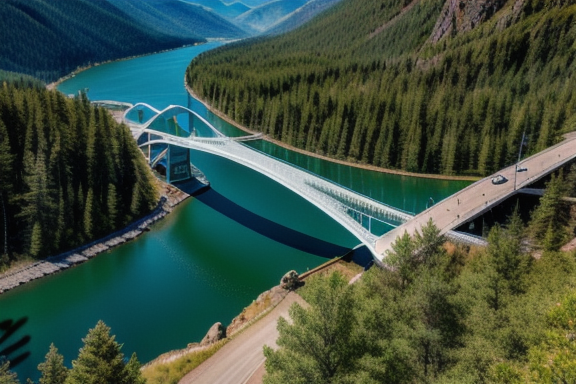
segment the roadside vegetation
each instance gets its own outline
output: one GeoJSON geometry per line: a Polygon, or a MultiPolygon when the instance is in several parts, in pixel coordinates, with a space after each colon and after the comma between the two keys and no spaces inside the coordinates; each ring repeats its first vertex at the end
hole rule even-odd
{"type": "MultiPolygon", "coordinates": [[[[574,130],[576,122],[576,68],[574,39],[576,35],[576,6],[573,1],[493,1],[486,8],[499,10],[494,15],[463,15],[482,19],[471,30],[461,31],[456,30],[434,43],[431,36],[438,20],[442,19],[445,0],[347,0],[340,3],[323,15],[300,29],[278,37],[240,42],[203,54],[193,60],[187,71],[187,82],[199,97],[240,124],[302,149],[339,159],[406,171],[452,175],[488,175],[514,162],[522,145],[524,155],[533,154],[559,141],[563,133],[574,130]]],[[[473,2],[459,2],[461,8],[473,2]]],[[[460,23],[455,15],[452,24],[460,23]]]]}
{"type": "Polygon", "coordinates": [[[106,235],[151,211],[156,205],[159,197],[155,180],[126,126],[117,124],[105,109],[92,107],[84,95],[71,100],[58,92],[50,91],[23,80],[15,83],[4,82],[0,88],[0,271],[23,258],[39,259],[68,250],[106,235]]]}
{"type": "Polygon", "coordinates": [[[574,217],[567,214],[562,221],[553,215],[557,208],[569,213],[570,205],[559,197],[575,191],[571,178],[558,175],[549,182],[547,192],[526,227],[517,214],[513,214],[506,225],[493,227],[488,236],[489,245],[485,249],[456,246],[448,243],[431,221],[414,238],[406,235],[397,239],[386,259],[391,269],[372,268],[356,283],[351,285],[340,273],[310,279],[302,295],[311,307],[305,309],[296,304],[290,310],[292,325],[285,320],[279,322],[278,351],[265,347],[267,373],[263,383],[364,383],[471,383],[568,383],[576,381],[576,251],[561,252],[558,247],[574,236],[574,217]],[[552,231],[547,229],[556,224],[557,241],[549,241],[552,231]],[[533,250],[543,251],[538,259],[533,256],[533,250]]]}
{"type": "Polygon", "coordinates": [[[149,366],[143,368],[142,375],[148,384],[177,384],[187,373],[191,371],[214,354],[227,343],[229,339],[224,339],[201,350],[191,352],[173,361],[166,363],[160,363],[149,366]]]}

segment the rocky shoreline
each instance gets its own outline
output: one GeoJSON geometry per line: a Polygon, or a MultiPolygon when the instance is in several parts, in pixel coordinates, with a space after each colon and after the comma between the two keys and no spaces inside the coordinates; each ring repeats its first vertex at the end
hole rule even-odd
{"type": "Polygon", "coordinates": [[[131,240],[148,230],[149,226],[166,216],[178,204],[189,197],[190,195],[170,185],[164,184],[164,193],[155,209],[148,215],[132,223],[126,227],[105,237],[65,253],[47,258],[15,270],[10,270],[0,275],[0,294],[26,283],[48,275],[50,275],[87,261],[100,253],[131,240]]]}

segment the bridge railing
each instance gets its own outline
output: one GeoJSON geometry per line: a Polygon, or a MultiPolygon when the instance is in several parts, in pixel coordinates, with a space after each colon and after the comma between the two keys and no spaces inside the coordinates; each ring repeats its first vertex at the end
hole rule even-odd
{"type": "Polygon", "coordinates": [[[368,196],[353,190],[345,186],[338,184],[331,180],[323,176],[317,174],[305,168],[299,166],[295,164],[282,159],[279,159],[267,153],[252,147],[247,146],[250,150],[255,151],[260,154],[276,161],[282,162],[290,166],[308,174],[312,176],[317,179],[320,179],[327,183],[338,187],[338,189],[344,190],[348,192],[351,196],[356,196],[360,197],[367,202],[386,207],[395,212],[399,212],[402,216],[406,217],[406,221],[407,220],[415,215],[415,213],[408,211],[392,206],[368,196]]]}

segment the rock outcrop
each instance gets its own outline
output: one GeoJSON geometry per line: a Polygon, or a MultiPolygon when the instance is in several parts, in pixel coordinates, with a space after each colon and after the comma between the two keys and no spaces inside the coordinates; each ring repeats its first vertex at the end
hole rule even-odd
{"type": "MultiPolygon", "coordinates": [[[[455,33],[465,32],[471,30],[480,23],[489,19],[508,2],[505,0],[447,0],[437,21],[430,38],[433,43],[437,42],[445,36],[455,33]]],[[[523,0],[518,0],[514,3],[523,3],[523,0]]]]}
{"type": "Polygon", "coordinates": [[[217,322],[210,328],[205,336],[200,343],[201,346],[209,345],[214,343],[226,337],[226,327],[221,324],[223,323],[217,322]]]}
{"type": "Polygon", "coordinates": [[[293,290],[297,288],[301,285],[301,280],[300,282],[299,276],[297,272],[293,270],[292,270],[288,272],[281,278],[280,284],[281,288],[285,289],[286,290],[293,290]]]}

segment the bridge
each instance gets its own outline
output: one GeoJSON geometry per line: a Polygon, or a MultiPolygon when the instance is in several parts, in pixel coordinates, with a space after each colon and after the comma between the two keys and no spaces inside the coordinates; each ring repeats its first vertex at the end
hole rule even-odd
{"type": "Polygon", "coordinates": [[[148,148],[148,158],[151,163],[157,162],[161,157],[167,159],[167,182],[191,178],[188,149],[198,150],[229,159],[263,174],[303,197],[331,217],[355,236],[373,255],[376,262],[383,265],[386,252],[397,237],[406,231],[412,235],[431,219],[436,223],[442,234],[455,241],[469,244],[486,245],[484,239],[454,231],[460,225],[475,218],[516,193],[522,188],[538,180],[576,157],[576,140],[572,138],[499,172],[509,180],[502,184],[492,184],[493,175],[477,182],[417,215],[397,209],[362,195],[301,169],[243,145],[239,141],[258,139],[261,135],[256,135],[233,138],[225,136],[195,112],[182,106],[170,106],[161,111],[140,102],[125,111],[123,117],[141,148],[148,148]],[[382,235],[375,233],[373,223],[378,223],[380,228],[392,229],[382,235]],[[150,149],[156,144],[162,149],[153,156],[150,149]],[[518,168],[526,171],[517,173],[518,168]]]}
{"type": "Polygon", "coordinates": [[[167,181],[172,181],[190,177],[190,173],[182,166],[190,160],[180,149],[191,149],[205,152],[231,160],[263,174],[296,193],[319,208],[348,230],[373,253],[376,240],[380,234],[373,234],[375,223],[388,229],[399,225],[413,217],[413,213],[402,211],[357,193],[313,174],[248,147],[239,142],[261,138],[261,134],[234,138],[224,136],[201,117],[189,109],[181,106],[170,106],[161,111],[141,102],[124,111],[124,120],[130,128],[141,149],[148,148],[148,158],[151,163],[157,162],[161,156],[167,158],[167,181]],[[154,155],[149,148],[156,145],[160,148],[154,155]]]}
{"type": "Polygon", "coordinates": [[[537,181],[576,158],[576,135],[572,134],[562,142],[522,161],[506,168],[473,184],[427,209],[402,225],[388,232],[378,239],[375,246],[375,252],[378,262],[382,263],[386,256],[386,252],[398,236],[403,235],[405,231],[411,236],[431,219],[443,234],[481,215],[510,197],[518,193],[534,193],[533,189],[525,191],[522,189],[537,181]],[[507,181],[499,184],[491,182],[498,175],[502,175],[507,181]]]}

